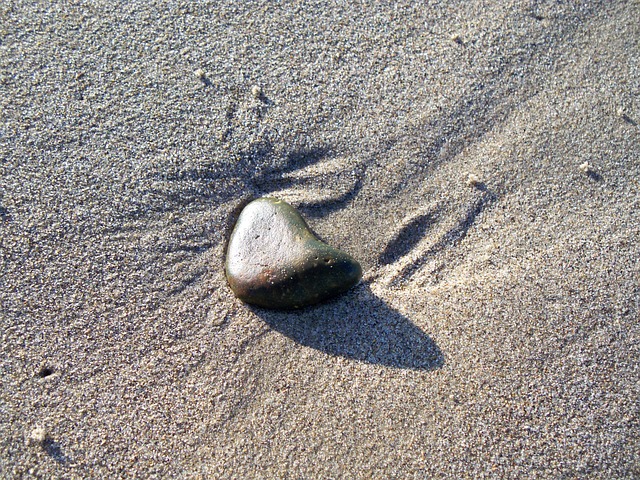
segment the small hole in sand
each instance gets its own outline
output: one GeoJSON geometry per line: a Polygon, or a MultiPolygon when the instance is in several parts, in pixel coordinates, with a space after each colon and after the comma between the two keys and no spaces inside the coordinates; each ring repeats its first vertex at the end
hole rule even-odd
{"type": "Polygon", "coordinates": [[[45,378],[53,374],[54,373],[53,369],[45,366],[40,369],[37,375],[41,378],[45,378]]]}

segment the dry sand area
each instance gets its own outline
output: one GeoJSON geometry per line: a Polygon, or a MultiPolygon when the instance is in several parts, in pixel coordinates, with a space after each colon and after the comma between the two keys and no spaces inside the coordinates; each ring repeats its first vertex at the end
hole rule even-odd
{"type": "Polygon", "coordinates": [[[640,468],[640,2],[628,1],[212,2],[10,1],[0,4],[0,478],[639,478],[640,468]],[[252,198],[276,196],[296,206],[320,238],[358,258],[364,269],[363,281],[345,295],[322,305],[288,313],[248,307],[232,296],[223,273],[225,244],[239,208],[252,198]]]}

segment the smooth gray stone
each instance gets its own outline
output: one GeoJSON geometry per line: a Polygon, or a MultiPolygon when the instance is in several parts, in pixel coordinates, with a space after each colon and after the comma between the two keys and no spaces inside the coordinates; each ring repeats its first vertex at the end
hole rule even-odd
{"type": "Polygon", "coordinates": [[[237,221],[229,241],[225,266],[228,282],[235,295],[245,302],[266,308],[281,309],[294,309],[317,303],[340,294],[358,283],[362,274],[361,265],[349,255],[320,241],[310,230],[303,218],[295,209],[284,201],[273,198],[262,198],[253,201],[244,208],[237,221]]]}

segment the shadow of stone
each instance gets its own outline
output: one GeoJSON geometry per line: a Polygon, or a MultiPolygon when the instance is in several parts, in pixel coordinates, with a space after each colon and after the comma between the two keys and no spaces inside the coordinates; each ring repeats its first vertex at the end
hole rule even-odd
{"type": "Polygon", "coordinates": [[[252,307],[253,311],[272,328],[302,345],[313,348],[330,355],[343,357],[368,363],[402,369],[431,370],[439,368],[444,364],[443,354],[433,340],[406,317],[372,293],[368,285],[361,283],[346,294],[330,302],[301,310],[284,312],[252,307]]]}
{"type": "Polygon", "coordinates": [[[201,82],[207,87],[212,87],[213,85],[211,81],[206,75],[203,74],[199,77],[201,82]]]}
{"type": "Polygon", "coordinates": [[[623,114],[622,117],[623,120],[629,124],[633,126],[638,126],[638,123],[632,118],[627,114],[623,114]]]}
{"type": "Polygon", "coordinates": [[[48,438],[42,445],[44,451],[52,458],[58,463],[63,465],[68,463],[69,459],[62,451],[60,444],[48,438]]]}
{"type": "Polygon", "coordinates": [[[588,177],[592,180],[598,182],[602,181],[602,176],[596,172],[591,170],[590,169],[587,173],[588,177]]]}
{"type": "Polygon", "coordinates": [[[1,205],[0,206],[0,221],[7,221],[10,219],[9,212],[6,208],[1,205]]]}

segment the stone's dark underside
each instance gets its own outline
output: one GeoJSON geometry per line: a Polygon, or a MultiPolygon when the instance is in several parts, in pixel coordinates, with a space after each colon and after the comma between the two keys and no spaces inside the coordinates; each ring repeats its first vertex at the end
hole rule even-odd
{"type": "Polygon", "coordinates": [[[260,198],[248,204],[240,214],[229,241],[225,269],[229,284],[235,295],[245,302],[266,308],[283,309],[294,309],[314,304],[338,295],[358,283],[363,272],[358,262],[349,255],[318,240],[311,231],[299,213],[286,202],[273,198],[260,198]]]}

